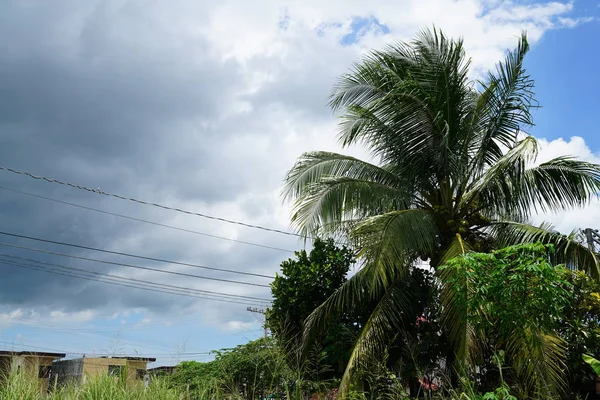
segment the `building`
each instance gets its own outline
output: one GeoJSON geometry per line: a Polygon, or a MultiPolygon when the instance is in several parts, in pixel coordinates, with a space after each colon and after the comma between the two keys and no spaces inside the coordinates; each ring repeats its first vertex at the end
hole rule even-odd
{"type": "Polygon", "coordinates": [[[148,370],[148,374],[151,376],[163,376],[172,374],[175,370],[176,366],[161,366],[149,369],[148,370]]]}
{"type": "Polygon", "coordinates": [[[156,358],[128,357],[83,357],[83,358],[55,361],[52,368],[53,374],[53,379],[57,379],[57,384],[62,385],[73,383],[85,383],[87,379],[105,374],[117,377],[125,375],[127,385],[132,385],[144,383],[148,363],[156,361],[156,358]]]}
{"type": "Polygon", "coordinates": [[[0,351],[0,378],[6,378],[10,373],[23,372],[32,377],[37,377],[40,382],[40,386],[43,391],[47,391],[49,386],[49,381],[53,364],[54,361],[64,357],[67,354],[61,353],[35,352],[22,351],[20,352],[10,351],[0,351]]]}

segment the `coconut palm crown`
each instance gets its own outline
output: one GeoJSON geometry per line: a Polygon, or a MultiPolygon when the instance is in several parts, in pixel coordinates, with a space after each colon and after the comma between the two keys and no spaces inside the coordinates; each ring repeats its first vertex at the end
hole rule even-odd
{"type": "Polygon", "coordinates": [[[434,269],[451,257],[469,250],[484,251],[513,244],[532,242],[554,243],[556,262],[583,269],[596,278],[600,277],[600,262],[596,255],[574,240],[574,235],[560,235],[549,225],[533,226],[526,221],[536,212],[560,211],[587,204],[600,188],[600,166],[565,156],[540,163],[536,161],[538,142],[526,132],[533,125],[531,111],[536,105],[532,80],[523,67],[523,60],[529,48],[526,36],[522,35],[516,48],[482,80],[474,82],[469,77],[469,64],[461,40],[451,40],[435,29],[420,32],[412,42],[394,44],[381,51],[371,52],[335,85],[329,102],[333,110],[342,114],[338,138],[343,146],[362,145],[368,149],[376,164],[338,153],[316,151],[303,154],[286,176],[284,196],[294,202],[293,223],[305,236],[328,235],[345,238],[355,246],[363,263],[363,268],[311,315],[307,323],[307,334],[356,302],[377,300],[378,304],[362,331],[347,369],[344,384],[361,356],[373,353],[401,323],[401,291],[396,284],[419,259],[428,260],[434,269]]]}

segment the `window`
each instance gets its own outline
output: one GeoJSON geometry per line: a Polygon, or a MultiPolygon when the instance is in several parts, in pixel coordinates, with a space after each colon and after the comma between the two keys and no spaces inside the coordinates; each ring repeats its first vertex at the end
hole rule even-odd
{"type": "Polygon", "coordinates": [[[47,379],[50,377],[51,371],[51,366],[39,366],[39,370],[38,377],[41,379],[47,379]]]}
{"type": "Polygon", "coordinates": [[[108,368],[108,375],[111,376],[117,376],[115,377],[121,376],[122,372],[123,372],[124,366],[116,365],[109,365],[108,368]]]}
{"type": "Polygon", "coordinates": [[[144,376],[146,372],[145,369],[136,369],[136,379],[140,380],[144,379],[144,376]]]}

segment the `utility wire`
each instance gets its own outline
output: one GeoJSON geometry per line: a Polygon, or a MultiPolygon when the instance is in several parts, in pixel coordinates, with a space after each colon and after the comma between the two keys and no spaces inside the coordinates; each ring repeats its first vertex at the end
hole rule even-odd
{"type": "Polygon", "coordinates": [[[4,190],[29,196],[79,208],[131,220],[144,223],[167,228],[194,234],[237,243],[247,245],[274,250],[284,252],[288,252],[293,253],[293,250],[280,248],[256,243],[239,240],[192,230],[147,220],[107,211],[91,207],[69,202],[48,197],[16,189],[0,186],[0,190],[4,190]]]}
{"type": "Polygon", "coordinates": [[[36,266],[28,264],[18,263],[5,260],[0,260],[0,265],[9,265],[21,268],[31,269],[54,274],[67,276],[81,279],[95,281],[120,286],[155,292],[178,295],[188,297],[218,301],[236,304],[247,304],[247,302],[237,301],[229,299],[210,297],[206,297],[190,293],[186,293],[182,291],[175,291],[167,289],[164,290],[140,285],[130,284],[123,283],[115,280],[110,280],[107,278],[95,277],[83,274],[84,273],[65,272],[40,266],[36,266]]]}
{"type": "MultiPolygon", "coordinates": [[[[109,254],[124,256],[158,262],[185,266],[189,267],[200,268],[243,275],[262,277],[265,278],[272,279],[275,277],[266,275],[211,267],[168,260],[125,253],[101,249],[75,244],[44,239],[23,235],[0,231],[0,235],[4,235],[14,237],[42,242],[88,250],[101,252],[109,254]]],[[[173,274],[204,279],[214,280],[232,283],[242,284],[254,286],[269,287],[268,285],[229,280],[219,278],[207,277],[189,274],[180,273],[171,271],[167,271],[132,265],[119,263],[118,265],[144,269],[173,274]]]]}
{"type": "Polygon", "coordinates": [[[23,261],[46,265],[63,269],[69,270],[106,277],[123,280],[155,286],[169,288],[169,290],[182,290],[188,292],[196,292],[204,294],[220,296],[225,296],[253,300],[257,300],[263,302],[269,302],[270,300],[256,297],[230,294],[210,291],[160,283],[134,278],[129,278],[116,275],[104,274],[99,272],[93,271],[51,263],[4,253],[0,253],[0,257],[4,257],[19,260],[19,263],[23,261]]]}
{"type": "Polygon", "coordinates": [[[185,210],[180,208],[172,207],[120,195],[103,191],[98,188],[97,189],[93,189],[80,185],[42,176],[38,176],[28,172],[16,170],[8,167],[0,166],[0,170],[2,170],[16,174],[27,176],[34,179],[62,185],[89,192],[119,199],[156,207],[163,209],[174,211],[190,215],[198,216],[204,218],[251,228],[300,238],[305,238],[305,236],[298,234],[273,228],[261,226],[209,215],[185,210]]]}
{"type": "Polygon", "coordinates": [[[181,291],[176,291],[168,289],[162,289],[151,287],[143,286],[139,284],[129,284],[118,281],[100,277],[96,278],[96,277],[79,273],[63,271],[59,271],[41,266],[32,265],[20,263],[16,263],[4,260],[0,260],[0,265],[7,265],[50,273],[79,279],[95,281],[108,284],[149,291],[176,295],[202,299],[219,301],[236,304],[247,304],[247,302],[237,301],[230,299],[210,297],[206,297],[181,291]]]}
{"type": "MultiPolygon", "coordinates": [[[[17,346],[22,347],[26,347],[36,349],[44,350],[49,352],[53,352],[63,354],[84,354],[82,353],[67,353],[63,351],[36,346],[27,345],[23,344],[15,344],[14,342],[0,341],[0,343],[4,343],[5,347],[6,346],[10,345],[14,347],[17,346]]],[[[8,351],[13,351],[17,352],[17,350],[10,350],[8,351]]]]}
{"type": "Polygon", "coordinates": [[[17,322],[13,322],[14,317],[3,321],[11,326],[24,326],[31,330],[41,330],[45,332],[53,332],[62,333],[63,335],[83,337],[99,337],[117,340],[121,343],[136,346],[142,344],[149,348],[160,348],[164,350],[166,348],[173,348],[164,342],[151,341],[145,340],[126,340],[121,337],[119,333],[112,333],[114,334],[77,329],[62,328],[56,325],[53,325],[38,321],[30,322],[33,320],[28,320],[20,319],[29,323],[17,322]]]}
{"type": "MultiPolygon", "coordinates": [[[[158,356],[189,356],[200,355],[205,356],[212,355],[213,351],[207,352],[189,352],[179,353],[175,352],[171,353],[135,353],[134,355],[123,353],[112,354],[108,353],[75,352],[67,352],[63,350],[59,350],[45,347],[31,345],[0,340],[5,346],[18,347],[24,347],[29,348],[62,354],[66,354],[72,356],[84,356],[92,358],[114,358],[137,357],[146,358],[158,356]]],[[[11,351],[19,352],[19,350],[13,350],[11,351]]]]}
{"type": "MultiPolygon", "coordinates": [[[[38,252],[54,255],[89,261],[106,264],[125,267],[136,268],[140,267],[140,266],[129,264],[108,261],[90,258],[55,252],[43,249],[39,249],[0,242],[0,246],[2,246],[33,251],[38,252]]],[[[216,294],[229,295],[225,293],[217,292],[206,291],[204,292],[216,294]]],[[[169,272],[170,271],[157,270],[164,273],[169,272]]],[[[255,299],[268,301],[267,299],[263,299],[253,298],[255,299]]],[[[240,296],[238,295],[231,295],[234,296],[240,296]]],[[[240,297],[246,297],[245,295],[240,297]]],[[[32,261],[37,261],[35,260],[29,260],[32,261]]]]}

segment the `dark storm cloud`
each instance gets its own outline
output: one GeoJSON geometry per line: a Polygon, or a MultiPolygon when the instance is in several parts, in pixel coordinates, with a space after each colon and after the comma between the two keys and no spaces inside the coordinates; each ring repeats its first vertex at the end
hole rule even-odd
{"type": "MultiPolygon", "coordinates": [[[[82,173],[96,172],[77,170],[77,162],[83,160],[89,166],[98,166],[101,171],[93,180],[99,184],[115,186],[130,185],[118,173],[125,170],[138,180],[155,180],[170,172],[169,167],[173,159],[166,150],[182,136],[208,134],[206,144],[195,149],[195,162],[191,167],[201,169],[208,166],[213,154],[210,148],[211,133],[205,130],[206,124],[217,117],[238,83],[235,64],[218,62],[207,55],[209,48],[204,40],[166,32],[156,20],[155,10],[127,3],[125,7],[114,10],[100,2],[97,7],[69,24],[81,27],[58,35],[60,19],[33,18],[22,10],[12,17],[23,21],[0,25],[0,36],[12,41],[1,57],[0,91],[2,95],[0,106],[1,141],[4,163],[24,165],[31,169],[83,179],[82,173]],[[21,27],[34,21],[35,25],[26,31],[21,27]]],[[[29,13],[43,13],[44,11],[28,7],[29,13]]],[[[208,197],[218,192],[203,193],[208,197]]]]}
{"type": "MultiPolygon", "coordinates": [[[[112,2],[45,2],[34,5],[9,0],[0,6],[0,164],[124,194],[157,200],[163,199],[192,200],[210,204],[226,199],[235,199],[238,193],[255,184],[256,177],[243,168],[235,154],[228,153],[227,140],[247,127],[234,117],[225,124],[219,119],[244,81],[235,62],[216,59],[210,55],[211,50],[204,38],[183,32],[161,20],[161,9],[127,3],[121,7],[112,2]]],[[[144,239],[144,234],[153,230],[137,224],[0,190],[0,220],[3,230],[102,248],[116,247],[126,238],[142,234],[144,242],[130,251],[173,259],[186,258],[187,247],[195,238],[174,236],[162,231],[144,239]]],[[[0,304],[19,306],[35,305],[73,310],[90,308],[149,307],[156,311],[192,305],[193,299],[164,296],[81,281],[77,279],[3,266],[0,270],[0,304]]],[[[153,210],[1,172],[0,184],[78,203],[140,217],[170,218],[172,214],[158,214],[153,210]]],[[[233,269],[247,266],[248,270],[266,265],[278,265],[283,255],[251,249],[236,249],[226,255],[213,249],[213,242],[198,239],[193,246],[202,263],[233,269]]],[[[32,258],[106,272],[117,270],[109,266],[98,266],[32,253],[22,253],[32,258]]],[[[98,257],[84,252],[0,236],[0,241],[98,257]]],[[[286,239],[254,236],[269,241],[291,243],[286,239]]],[[[264,213],[264,205],[257,204],[257,212],[264,213]]],[[[156,275],[154,280],[171,281],[156,275]]],[[[202,224],[209,230],[216,225],[202,224]]]]}

